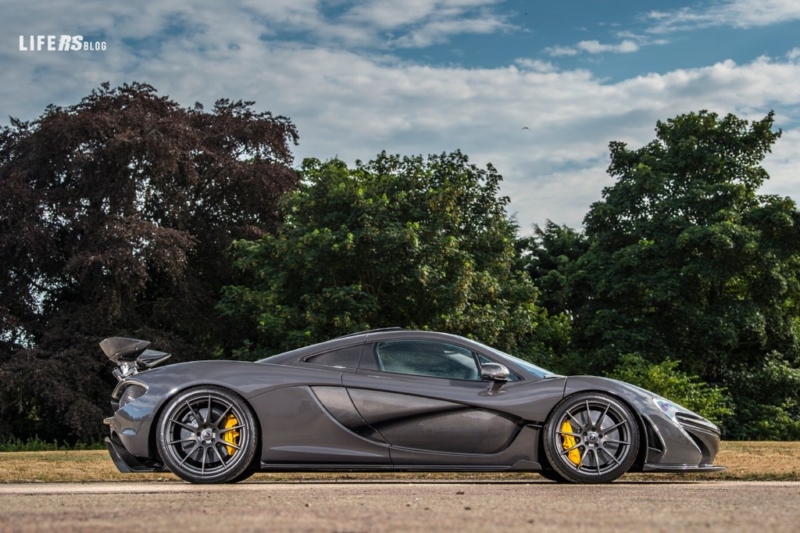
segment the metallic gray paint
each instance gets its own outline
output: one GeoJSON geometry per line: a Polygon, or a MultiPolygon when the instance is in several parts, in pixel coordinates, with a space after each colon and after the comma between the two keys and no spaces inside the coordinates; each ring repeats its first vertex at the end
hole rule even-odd
{"type": "Polygon", "coordinates": [[[265,463],[333,463],[390,465],[388,445],[369,440],[354,433],[331,416],[307,386],[297,386],[277,389],[250,399],[251,403],[261,422],[262,436],[262,449],[261,460],[265,463]]]}
{"type": "Polygon", "coordinates": [[[484,454],[495,453],[506,447],[519,428],[516,422],[502,415],[460,404],[416,396],[353,388],[347,389],[363,419],[393,446],[439,452],[484,454]]]}
{"type": "Polygon", "coordinates": [[[716,468],[711,465],[719,444],[719,432],[714,426],[691,412],[684,423],[676,423],[655,407],[653,394],[620,381],[588,376],[540,378],[511,361],[482,351],[481,345],[460,337],[439,333],[400,330],[361,334],[295,350],[259,362],[203,361],[170,365],[143,371],[120,383],[112,396],[117,401],[125,385],[134,382],[147,388],[147,392],[116,411],[108,421],[111,433],[109,450],[117,465],[137,470],[162,467],[153,445],[154,425],[165,403],[179,392],[201,385],[224,387],[241,396],[251,406],[261,426],[261,470],[442,470],[459,471],[540,470],[540,429],[555,406],[565,397],[583,391],[606,392],[625,402],[640,418],[646,451],[639,467],[644,470],[703,471],[716,468]],[[441,379],[380,372],[374,366],[370,349],[375,342],[391,339],[439,340],[463,346],[509,368],[521,380],[502,383],[494,395],[490,390],[497,382],[441,379]],[[304,362],[307,357],[342,348],[363,345],[359,369],[327,367],[304,362]]]}
{"type": "Polygon", "coordinates": [[[465,408],[459,411],[431,414],[379,425],[377,429],[392,446],[436,452],[467,454],[493,454],[505,449],[520,427],[512,421],[489,411],[465,408]]]}

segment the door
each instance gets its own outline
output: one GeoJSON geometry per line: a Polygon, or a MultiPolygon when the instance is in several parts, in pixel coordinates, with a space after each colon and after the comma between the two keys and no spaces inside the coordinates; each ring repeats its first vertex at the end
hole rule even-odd
{"type": "Polygon", "coordinates": [[[494,409],[498,403],[489,393],[490,384],[481,380],[477,355],[465,347],[436,340],[403,339],[379,342],[365,345],[358,372],[342,375],[343,383],[361,417],[383,439],[391,446],[390,453],[394,464],[462,464],[466,455],[486,455],[497,454],[508,447],[522,427],[522,419],[494,409]]]}

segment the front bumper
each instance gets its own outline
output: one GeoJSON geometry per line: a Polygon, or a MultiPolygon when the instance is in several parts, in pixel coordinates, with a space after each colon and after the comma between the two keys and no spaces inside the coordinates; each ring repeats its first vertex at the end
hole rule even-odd
{"type": "Polygon", "coordinates": [[[648,452],[641,470],[647,472],[695,473],[706,472],[717,472],[725,470],[725,466],[716,466],[713,462],[718,452],[720,443],[720,433],[717,427],[701,417],[692,413],[682,413],[673,421],[661,415],[643,416],[647,432],[648,452]]]}

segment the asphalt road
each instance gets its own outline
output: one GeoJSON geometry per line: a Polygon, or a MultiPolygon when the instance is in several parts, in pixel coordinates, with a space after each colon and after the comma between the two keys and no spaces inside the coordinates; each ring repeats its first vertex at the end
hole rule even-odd
{"type": "Polygon", "coordinates": [[[543,482],[450,483],[422,482],[248,483],[220,486],[196,486],[180,483],[0,484],[0,532],[33,531],[146,531],[238,533],[244,531],[336,532],[433,531],[557,531],[561,533],[584,531],[663,531],[673,533],[688,531],[800,531],[800,482],[626,482],[600,486],[563,485],[543,482]]]}

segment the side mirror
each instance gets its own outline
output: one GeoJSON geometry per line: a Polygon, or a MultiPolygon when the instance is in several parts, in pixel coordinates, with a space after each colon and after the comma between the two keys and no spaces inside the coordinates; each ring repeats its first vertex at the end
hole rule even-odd
{"type": "Polygon", "coordinates": [[[496,363],[486,363],[481,366],[481,378],[486,381],[503,382],[508,381],[509,375],[509,370],[504,365],[496,363]]]}

